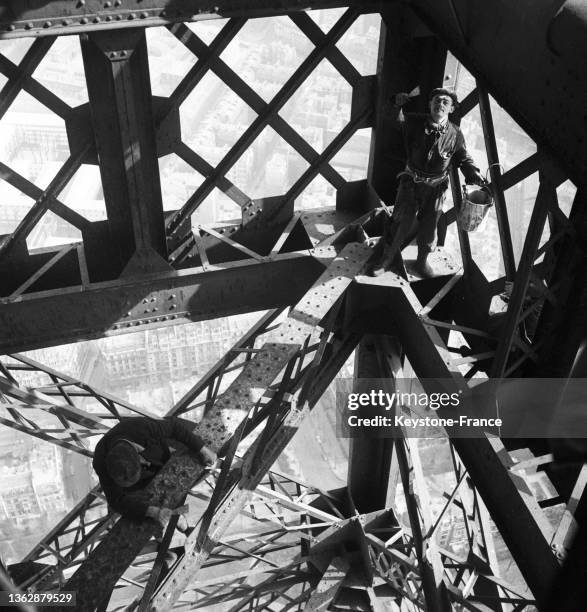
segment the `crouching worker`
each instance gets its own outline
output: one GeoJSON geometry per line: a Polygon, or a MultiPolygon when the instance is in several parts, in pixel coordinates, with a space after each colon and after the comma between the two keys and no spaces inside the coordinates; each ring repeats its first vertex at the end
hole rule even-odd
{"type": "MultiPolygon", "coordinates": [[[[173,513],[171,509],[150,504],[146,487],[170,458],[173,441],[180,442],[196,455],[203,465],[212,465],[216,460],[216,454],[206,446],[201,438],[192,432],[186,424],[177,418],[168,418],[160,420],[144,417],[132,417],[123,419],[102,437],[96,446],[93,462],[93,466],[109,505],[124,517],[135,520],[150,518],[157,520],[164,528],[173,513]]],[[[184,520],[178,527],[185,529],[186,525],[184,520]]]]}

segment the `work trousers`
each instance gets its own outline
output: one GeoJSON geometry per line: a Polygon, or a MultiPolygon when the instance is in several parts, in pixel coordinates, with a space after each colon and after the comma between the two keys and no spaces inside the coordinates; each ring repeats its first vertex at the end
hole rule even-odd
{"type": "Polygon", "coordinates": [[[393,237],[392,227],[396,227],[395,231],[400,232],[402,242],[405,238],[417,217],[419,222],[417,236],[418,253],[429,253],[435,248],[437,240],[437,225],[442,212],[443,204],[446,196],[447,182],[443,182],[436,186],[429,186],[423,182],[415,183],[409,176],[401,179],[397,194],[391,222],[387,223],[385,230],[385,239],[387,243],[391,244],[393,237]]]}

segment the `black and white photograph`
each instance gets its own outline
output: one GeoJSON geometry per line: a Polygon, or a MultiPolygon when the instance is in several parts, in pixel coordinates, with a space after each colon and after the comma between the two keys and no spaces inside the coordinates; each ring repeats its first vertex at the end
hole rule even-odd
{"type": "Polygon", "coordinates": [[[0,3],[0,610],[32,612],[585,612],[587,606],[587,0],[7,0],[0,3]]]}

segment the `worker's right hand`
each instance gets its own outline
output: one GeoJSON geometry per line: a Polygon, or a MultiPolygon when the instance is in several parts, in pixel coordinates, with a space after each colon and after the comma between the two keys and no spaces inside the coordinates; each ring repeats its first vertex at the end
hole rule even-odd
{"type": "Polygon", "coordinates": [[[203,446],[199,452],[199,459],[202,464],[206,466],[213,466],[216,462],[218,458],[215,452],[207,446],[203,446]]]}
{"type": "Polygon", "coordinates": [[[160,507],[158,511],[157,519],[163,528],[165,527],[169,521],[174,511],[166,507],[160,507]]]}
{"type": "Polygon", "coordinates": [[[153,506],[149,506],[146,515],[160,523],[160,525],[164,528],[170,519],[172,515],[172,510],[166,507],[153,506]]]}
{"type": "Polygon", "coordinates": [[[164,530],[173,514],[179,514],[177,528],[184,533],[188,527],[186,519],[182,515],[188,512],[188,507],[173,510],[167,507],[149,506],[147,512],[147,516],[157,520],[164,530]]]}
{"type": "Polygon", "coordinates": [[[395,95],[394,102],[395,107],[400,107],[404,105],[409,101],[410,97],[411,96],[407,93],[403,92],[395,95]]]}

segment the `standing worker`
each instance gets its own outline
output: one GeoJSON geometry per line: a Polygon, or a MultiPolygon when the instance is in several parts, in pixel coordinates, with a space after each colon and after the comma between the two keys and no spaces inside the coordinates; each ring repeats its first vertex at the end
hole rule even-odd
{"type": "Polygon", "coordinates": [[[449,115],[457,108],[458,100],[454,91],[439,87],[429,92],[429,114],[403,113],[402,107],[411,98],[410,94],[400,93],[395,96],[393,118],[396,129],[402,133],[406,155],[406,168],[397,176],[400,180],[392,216],[386,222],[384,233],[384,251],[380,262],[376,267],[375,276],[390,269],[393,260],[418,215],[418,219],[416,272],[423,277],[432,277],[434,273],[427,260],[428,256],[435,247],[437,239],[437,224],[441,214],[447,188],[449,184],[448,170],[451,163],[462,171],[468,184],[482,185],[486,182],[466,149],[463,135],[459,127],[449,121],[449,115]]]}
{"type": "Polygon", "coordinates": [[[177,418],[154,419],[147,417],[122,418],[119,423],[106,433],[96,446],[93,462],[93,466],[98,476],[104,493],[109,504],[124,517],[135,520],[150,518],[156,520],[164,527],[173,513],[172,509],[162,506],[151,505],[144,489],[171,456],[170,444],[175,440],[186,446],[198,459],[204,465],[212,465],[216,460],[216,454],[206,446],[201,438],[192,432],[184,422],[177,418]]]}

